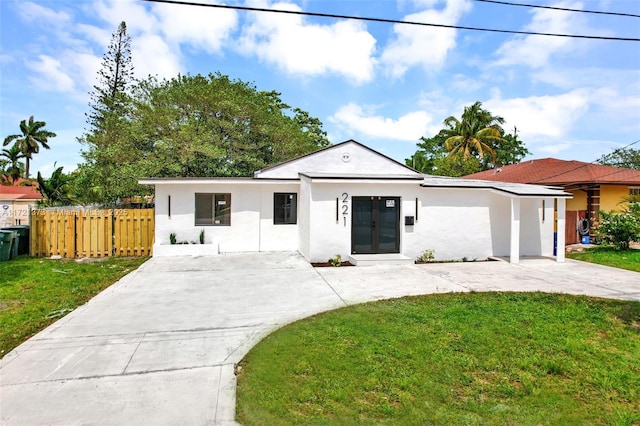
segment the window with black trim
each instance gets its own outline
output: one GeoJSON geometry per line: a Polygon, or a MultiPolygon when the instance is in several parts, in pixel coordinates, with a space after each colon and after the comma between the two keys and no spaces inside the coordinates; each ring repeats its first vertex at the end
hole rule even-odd
{"type": "Polygon", "coordinates": [[[640,187],[629,187],[629,195],[632,196],[640,196],[640,187]]]}
{"type": "Polygon", "coordinates": [[[195,226],[202,226],[211,225],[218,226],[230,226],[231,208],[231,193],[195,193],[195,226]]]}
{"type": "Polygon", "coordinates": [[[297,224],[297,193],[274,193],[274,224],[297,224]]]}

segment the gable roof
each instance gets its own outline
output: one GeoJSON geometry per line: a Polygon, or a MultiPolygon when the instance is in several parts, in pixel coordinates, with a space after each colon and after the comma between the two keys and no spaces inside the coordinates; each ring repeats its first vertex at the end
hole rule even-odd
{"type": "Polygon", "coordinates": [[[507,182],[566,186],[586,183],[603,184],[640,185],[640,171],[577,161],[568,161],[552,158],[542,158],[544,159],[531,160],[494,169],[488,170],[465,176],[463,178],[507,182]]]}
{"type": "Polygon", "coordinates": [[[298,179],[300,173],[327,173],[335,175],[347,175],[351,174],[385,176],[390,177],[401,175],[421,176],[420,173],[409,167],[354,140],[348,140],[293,159],[254,172],[254,178],[279,178],[298,179]]]}
{"type": "Polygon", "coordinates": [[[37,186],[24,186],[18,185],[8,186],[0,185],[0,199],[11,200],[41,200],[42,196],[37,190],[37,186]]]}

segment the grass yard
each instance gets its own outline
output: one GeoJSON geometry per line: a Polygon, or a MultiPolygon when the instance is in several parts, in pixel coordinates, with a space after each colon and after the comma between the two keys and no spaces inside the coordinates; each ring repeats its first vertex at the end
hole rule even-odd
{"type": "Polygon", "coordinates": [[[148,258],[111,258],[105,261],[90,263],[78,263],[73,260],[54,260],[24,256],[7,262],[0,262],[0,357],[36,333],[90,299],[144,262],[148,258]]]}
{"type": "Polygon", "coordinates": [[[245,425],[334,424],[469,425],[635,425],[640,422],[640,302],[616,301],[545,293],[472,293],[433,295],[398,299],[353,306],[307,318],[276,331],[254,347],[238,367],[237,420],[245,425]]]}
{"type": "Polygon", "coordinates": [[[636,249],[630,249],[621,251],[611,247],[602,246],[585,249],[583,252],[575,252],[567,253],[567,257],[572,259],[614,267],[633,271],[640,272],[640,250],[636,249]]]}

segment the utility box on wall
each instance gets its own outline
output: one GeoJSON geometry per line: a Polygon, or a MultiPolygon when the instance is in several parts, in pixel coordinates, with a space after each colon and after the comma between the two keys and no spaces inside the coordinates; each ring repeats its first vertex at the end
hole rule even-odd
{"type": "Polygon", "coordinates": [[[405,226],[413,226],[414,224],[414,216],[405,216],[405,226]]]}

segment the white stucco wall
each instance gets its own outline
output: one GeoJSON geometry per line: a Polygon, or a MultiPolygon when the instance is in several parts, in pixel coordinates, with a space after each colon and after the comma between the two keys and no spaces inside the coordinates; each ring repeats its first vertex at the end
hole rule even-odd
{"type": "Polygon", "coordinates": [[[553,250],[554,209],[554,201],[551,197],[544,200],[544,215],[543,212],[543,199],[521,199],[520,220],[520,256],[553,256],[553,250]]]}
{"type": "Polygon", "coordinates": [[[489,192],[490,206],[491,243],[493,256],[509,256],[510,252],[510,239],[511,199],[503,195],[489,192]]]}
{"type": "Polygon", "coordinates": [[[489,191],[465,189],[448,189],[422,188],[415,183],[400,184],[360,183],[356,184],[340,183],[313,183],[310,200],[313,204],[310,213],[309,239],[311,247],[303,253],[311,262],[323,262],[339,253],[344,259],[351,254],[351,199],[355,196],[392,196],[401,197],[400,225],[400,252],[409,257],[417,257],[426,249],[434,250],[437,260],[485,259],[494,255],[509,255],[509,198],[497,195],[489,191]],[[416,197],[418,201],[418,219],[413,226],[404,226],[404,216],[415,216],[416,197]],[[336,223],[336,197],[338,201],[339,219],[336,223]],[[343,214],[343,205],[347,206],[348,215],[343,214]],[[348,194],[347,203],[343,202],[345,193],[348,194]]]}
{"type": "Polygon", "coordinates": [[[368,183],[352,183],[340,181],[339,182],[313,183],[310,189],[310,203],[309,250],[302,254],[312,262],[323,262],[338,254],[345,260],[351,253],[351,223],[352,197],[365,196],[386,196],[401,197],[400,224],[400,236],[401,252],[404,239],[404,215],[414,215],[415,198],[421,189],[416,181],[405,184],[384,184],[380,182],[368,183]],[[336,222],[336,199],[338,211],[338,219],[336,222]]]}
{"type": "Polygon", "coordinates": [[[301,214],[299,210],[300,202],[300,195],[299,193],[300,185],[295,183],[284,185],[260,185],[261,209],[260,218],[260,251],[295,251],[299,249],[298,238],[299,233],[298,228],[301,214]],[[298,194],[298,209],[297,214],[298,220],[298,224],[273,224],[273,213],[274,193],[294,193],[298,194]]]}
{"type": "Polygon", "coordinates": [[[205,229],[205,242],[217,245],[220,252],[275,251],[298,251],[298,225],[273,225],[273,193],[278,192],[298,192],[298,185],[294,183],[283,185],[220,184],[185,184],[164,184],[156,186],[156,206],[155,245],[169,245],[169,233],[177,233],[177,241],[198,241],[201,229],[205,229]],[[231,226],[195,226],[195,193],[231,193],[231,226]],[[171,217],[168,216],[168,199],[171,195],[171,217]]]}
{"type": "MultiPolygon", "coordinates": [[[[303,177],[300,183],[284,181],[279,183],[254,182],[240,183],[180,183],[158,184],[156,188],[156,245],[168,245],[170,233],[175,232],[179,241],[198,241],[201,228],[205,230],[205,240],[224,252],[279,251],[298,251],[311,262],[323,262],[339,253],[345,260],[351,253],[351,201],[354,196],[373,196],[400,197],[400,253],[415,259],[426,249],[434,250],[437,260],[485,259],[490,256],[509,256],[511,247],[511,198],[490,190],[457,188],[424,188],[414,181],[398,182],[331,180],[316,181],[303,177]],[[196,226],[194,214],[196,192],[209,193],[231,193],[231,226],[196,226]],[[298,223],[294,225],[273,225],[273,194],[277,192],[294,192],[298,194],[298,223]],[[416,216],[416,197],[418,201],[417,220],[413,226],[404,226],[404,216],[416,216]],[[171,217],[168,217],[168,199],[171,195],[171,217]],[[338,210],[338,219],[336,222],[336,198],[338,210]]],[[[546,199],[545,220],[542,222],[542,200],[521,198],[520,202],[519,249],[521,256],[551,255],[553,251],[553,199],[546,199]]]]}
{"type": "Polygon", "coordinates": [[[300,171],[307,173],[319,172],[339,175],[352,174],[404,175],[416,173],[400,164],[394,162],[387,158],[356,143],[348,142],[324,150],[257,173],[256,177],[262,178],[297,179],[300,171]]]}
{"type": "Polygon", "coordinates": [[[460,260],[465,257],[470,260],[479,259],[485,259],[494,253],[494,244],[492,232],[495,228],[492,221],[496,219],[497,210],[493,209],[492,203],[499,200],[494,200],[494,194],[484,190],[456,189],[446,188],[440,189],[430,188],[425,190],[422,202],[421,219],[424,229],[420,230],[424,236],[411,249],[415,250],[434,249],[436,260],[460,260]]]}
{"type": "Polygon", "coordinates": [[[310,179],[303,177],[301,177],[300,190],[298,204],[298,250],[305,258],[310,259],[310,214],[311,206],[310,204],[311,200],[310,179]]]}

